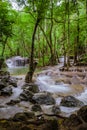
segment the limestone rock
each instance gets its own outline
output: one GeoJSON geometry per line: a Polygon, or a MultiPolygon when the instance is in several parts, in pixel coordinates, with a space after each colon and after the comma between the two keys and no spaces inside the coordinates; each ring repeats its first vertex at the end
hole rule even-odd
{"type": "Polygon", "coordinates": [[[38,93],[39,91],[38,85],[37,85],[33,83],[27,83],[22,86],[22,87],[25,91],[26,89],[34,93],[38,93]]]}
{"type": "Polygon", "coordinates": [[[26,121],[26,120],[34,118],[35,116],[33,112],[22,112],[24,113],[19,113],[15,114],[15,116],[11,119],[14,121],[26,121]]]}
{"type": "Polygon", "coordinates": [[[42,110],[41,106],[38,104],[36,104],[32,106],[31,110],[37,112],[37,111],[41,112],[42,110]]]}
{"type": "Polygon", "coordinates": [[[36,103],[41,104],[50,105],[55,104],[55,99],[48,93],[36,93],[32,98],[36,103]]]}
{"type": "Polygon", "coordinates": [[[74,97],[72,96],[67,96],[63,98],[60,103],[61,106],[70,107],[74,107],[83,106],[85,104],[74,97]]]}
{"type": "Polygon", "coordinates": [[[12,90],[12,86],[9,86],[5,87],[5,88],[1,90],[1,95],[6,96],[11,96],[12,92],[13,94],[12,90]]]}
{"type": "Polygon", "coordinates": [[[86,123],[87,121],[87,105],[86,105],[82,107],[81,107],[79,111],[77,113],[78,116],[82,118],[86,123]]]}

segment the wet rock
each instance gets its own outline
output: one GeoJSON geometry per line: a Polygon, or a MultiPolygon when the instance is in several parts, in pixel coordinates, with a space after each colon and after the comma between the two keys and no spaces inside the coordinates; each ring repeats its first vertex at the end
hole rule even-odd
{"type": "Polygon", "coordinates": [[[63,98],[60,103],[61,106],[70,107],[76,107],[83,106],[85,104],[74,97],[72,96],[67,96],[63,98]]]}
{"type": "Polygon", "coordinates": [[[0,90],[5,89],[3,88],[7,87],[7,84],[2,82],[1,80],[0,82],[0,90]]]}
{"type": "Polygon", "coordinates": [[[59,130],[59,128],[58,123],[56,119],[52,119],[54,120],[49,120],[46,122],[41,126],[43,128],[39,130],[59,130]]]}
{"type": "Polygon", "coordinates": [[[15,87],[17,87],[17,79],[12,77],[10,77],[9,81],[8,79],[9,84],[15,87]]]}
{"type": "Polygon", "coordinates": [[[21,87],[25,90],[26,89],[34,93],[38,93],[39,91],[38,85],[37,85],[33,83],[27,83],[25,84],[21,87]]]}
{"type": "Polygon", "coordinates": [[[54,105],[52,108],[52,112],[55,114],[60,114],[61,111],[58,105],[54,105]]]}
{"type": "Polygon", "coordinates": [[[59,78],[55,80],[54,78],[55,82],[56,85],[65,83],[66,84],[71,84],[71,82],[69,78],[68,78],[62,77],[64,78],[59,78]]]}
{"type": "Polygon", "coordinates": [[[18,99],[15,100],[11,100],[11,101],[5,104],[10,105],[12,106],[15,105],[21,101],[18,99]]]}
{"type": "Polygon", "coordinates": [[[74,75],[71,80],[71,83],[74,84],[80,84],[81,83],[80,78],[76,75],[74,75]]]}
{"type": "Polygon", "coordinates": [[[0,79],[4,79],[4,80],[8,81],[8,80],[10,77],[10,73],[9,72],[0,70],[0,79]]]}
{"type": "Polygon", "coordinates": [[[52,119],[48,118],[50,119],[43,119],[45,118],[41,119],[33,118],[34,119],[30,118],[27,118],[27,120],[22,120],[24,121],[18,120],[19,121],[15,120],[11,120],[13,119],[6,120],[4,119],[0,120],[0,130],[50,130],[48,129],[53,130],[59,130],[59,125],[57,120],[53,118],[52,119]]]}
{"type": "Polygon", "coordinates": [[[74,114],[70,115],[70,117],[65,120],[64,119],[63,125],[65,129],[70,130],[87,130],[87,105],[82,107],[77,111],[77,114],[74,114]]]}
{"type": "Polygon", "coordinates": [[[41,112],[42,110],[41,106],[38,104],[36,104],[32,106],[31,110],[37,112],[37,111],[41,112]]]}
{"type": "Polygon", "coordinates": [[[1,90],[1,95],[6,96],[11,96],[13,92],[12,91],[12,86],[7,86],[9,87],[5,87],[5,88],[1,90]]]}
{"type": "Polygon", "coordinates": [[[32,112],[22,112],[24,113],[19,113],[15,114],[15,116],[11,119],[14,121],[26,121],[35,117],[34,113],[32,112]]]}
{"type": "Polygon", "coordinates": [[[33,130],[27,126],[24,126],[20,129],[23,130],[33,130]]]}
{"type": "Polygon", "coordinates": [[[50,105],[55,104],[55,99],[48,93],[36,93],[32,98],[36,103],[41,104],[50,105]]]}
{"type": "Polygon", "coordinates": [[[32,98],[34,95],[31,91],[27,90],[25,90],[20,94],[19,98],[23,101],[28,101],[33,102],[32,98]]]}
{"type": "Polygon", "coordinates": [[[84,86],[80,84],[72,84],[71,87],[73,90],[74,91],[78,93],[79,92],[80,93],[84,91],[84,86]]]}
{"type": "Polygon", "coordinates": [[[68,128],[67,130],[76,130],[75,127],[80,126],[78,125],[82,124],[82,122],[76,114],[71,114],[73,115],[69,115],[71,116],[65,120],[64,119],[63,126],[65,126],[65,129],[68,128]]]}
{"type": "Polygon", "coordinates": [[[82,118],[86,123],[87,121],[87,105],[86,105],[82,107],[81,107],[79,111],[77,113],[78,116],[82,118]]]}

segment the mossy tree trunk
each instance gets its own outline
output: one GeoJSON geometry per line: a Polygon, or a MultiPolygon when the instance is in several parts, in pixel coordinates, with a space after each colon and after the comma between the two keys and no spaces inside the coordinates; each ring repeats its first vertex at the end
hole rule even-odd
{"type": "Polygon", "coordinates": [[[32,82],[33,75],[37,65],[37,62],[34,62],[34,46],[35,40],[35,36],[39,22],[41,21],[39,20],[41,19],[37,18],[34,28],[32,38],[31,51],[30,62],[29,71],[26,76],[25,78],[25,82],[30,83],[28,82],[32,82]]]}
{"type": "Polygon", "coordinates": [[[74,51],[75,52],[74,55],[74,63],[77,63],[78,51],[79,39],[80,26],[79,25],[79,13],[78,4],[77,0],[76,1],[76,8],[77,18],[78,16],[77,21],[77,36],[75,41],[75,45],[73,46],[75,46],[74,51]]]}
{"type": "Polygon", "coordinates": [[[2,66],[4,62],[4,56],[5,48],[7,41],[8,37],[7,36],[3,42],[2,46],[3,46],[2,52],[0,58],[0,69],[2,69],[2,66]]]}
{"type": "Polygon", "coordinates": [[[67,61],[67,71],[69,69],[70,63],[70,1],[68,0],[68,8],[67,6],[68,12],[68,29],[67,40],[68,48],[67,61]]]}

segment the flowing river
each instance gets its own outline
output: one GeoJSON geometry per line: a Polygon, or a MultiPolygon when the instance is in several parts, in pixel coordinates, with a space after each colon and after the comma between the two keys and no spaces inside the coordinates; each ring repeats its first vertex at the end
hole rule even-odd
{"type": "MultiPolygon", "coordinates": [[[[87,93],[86,72],[78,72],[74,70],[75,71],[65,72],[61,72],[60,73],[59,68],[61,65],[59,65],[52,67],[48,67],[43,70],[43,71],[35,73],[35,81],[37,85],[38,83],[39,90],[42,92],[48,92],[52,94],[56,101],[56,105],[57,104],[59,105],[61,100],[63,96],[66,96],[71,95],[75,97],[81,101],[84,102],[85,105],[87,105],[87,93]]],[[[24,77],[26,74],[28,70],[28,67],[16,67],[12,68],[7,68],[7,72],[8,70],[11,74],[11,75],[22,79],[18,81],[18,87],[13,89],[13,93],[11,97],[7,97],[7,98],[4,97],[0,98],[0,105],[5,105],[7,107],[4,107],[0,108],[0,112],[1,118],[4,117],[11,117],[7,115],[14,115],[15,112],[19,112],[21,111],[28,110],[30,108],[30,104],[23,102],[19,105],[14,106],[10,106],[8,108],[7,106],[4,104],[12,99],[16,99],[20,94],[23,90],[22,91],[21,86],[24,82],[24,77]]],[[[74,107],[71,108],[60,106],[61,110],[63,115],[68,116],[72,113],[73,113],[80,108],[74,107]]],[[[43,105],[44,112],[48,112],[50,110],[50,106],[43,105]]]]}

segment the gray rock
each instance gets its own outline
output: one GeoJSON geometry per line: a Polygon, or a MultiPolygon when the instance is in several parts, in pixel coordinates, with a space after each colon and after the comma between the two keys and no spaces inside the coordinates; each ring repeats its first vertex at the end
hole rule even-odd
{"type": "Polygon", "coordinates": [[[85,104],[81,101],[80,101],[74,97],[72,96],[67,96],[63,98],[60,103],[61,106],[70,107],[76,107],[83,106],[85,104]]]}
{"type": "Polygon", "coordinates": [[[7,105],[11,105],[11,106],[15,105],[20,102],[20,99],[15,99],[17,100],[9,100],[11,101],[6,103],[7,105]]]}
{"type": "Polygon", "coordinates": [[[36,104],[32,106],[31,110],[37,112],[37,111],[41,112],[42,110],[41,106],[38,104],[36,104]]]}
{"type": "Polygon", "coordinates": [[[7,87],[7,84],[2,82],[1,80],[0,82],[0,90],[5,89],[3,88],[7,87]]]}
{"type": "Polygon", "coordinates": [[[17,79],[12,77],[10,77],[10,79],[8,81],[9,84],[15,87],[17,87],[17,79]]]}
{"type": "Polygon", "coordinates": [[[13,92],[12,91],[12,86],[9,86],[1,90],[1,95],[6,96],[11,96],[13,92]]]}
{"type": "Polygon", "coordinates": [[[9,72],[0,70],[0,79],[8,80],[10,77],[10,73],[9,72]]]}
{"type": "Polygon", "coordinates": [[[32,98],[36,103],[41,104],[50,105],[55,104],[55,101],[53,97],[48,93],[36,93],[32,98]]]}
{"type": "Polygon", "coordinates": [[[77,115],[82,118],[86,123],[87,121],[87,105],[86,105],[82,107],[78,110],[77,115]]]}
{"type": "Polygon", "coordinates": [[[27,126],[24,126],[20,129],[23,130],[33,130],[27,126]]]}
{"type": "Polygon", "coordinates": [[[33,83],[27,83],[22,86],[22,87],[25,91],[26,89],[34,93],[38,93],[39,91],[38,85],[37,85],[33,83]]]}
{"type": "Polygon", "coordinates": [[[32,112],[24,112],[22,113],[16,113],[14,117],[13,118],[14,121],[28,121],[26,120],[31,119],[35,117],[34,113],[32,112]]]}
{"type": "Polygon", "coordinates": [[[32,98],[34,94],[30,91],[29,90],[25,90],[20,94],[19,98],[23,101],[28,101],[33,102],[32,98]]]}
{"type": "Polygon", "coordinates": [[[58,105],[54,105],[52,108],[52,112],[55,114],[60,114],[61,111],[58,105]]]}

